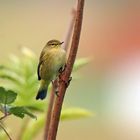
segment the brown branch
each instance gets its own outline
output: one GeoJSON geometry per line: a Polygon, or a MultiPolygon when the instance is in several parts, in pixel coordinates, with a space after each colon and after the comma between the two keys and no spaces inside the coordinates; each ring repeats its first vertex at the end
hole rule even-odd
{"type": "Polygon", "coordinates": [[[82,23],[83,11],[84,4],[84,0],[78,0],[78,2],[76,18],[75,24],[73,37],[72,39],[72,43],[71,47],[70,52],[67,63],[67,66],[64,72],[61,76],[60,84],[59,89],[59,97],[57,97],[55,102],[54,104],[54,108],[52,114],[52,118],[50,124],[50,128],[49,128],[47,140],[56,140],[57,131],[59,123],[61,111],[62,106],[64,97],[65,96],[66,88],[67,88],[66,84],[69,80],[69,78],[71,74],[73,66],[76,56],[78,48],[80,36],[82,23]]]}
{"type": "Polygon", "coordinates": [[[5,112],[4,116],[0,117],[0,121],[1,121],[11,115],[10,113],[5,112]]]}
{"type": "Polygon", "coordinates": [[[1,117],[0,120],[0,121],[6,118],[8,115],[5,115],[1,117]]]}
{"type": "Polygon", "coordinates": [[[64,44],[63,42],[62,46],[66,51],[67,52],[69,44],[71,38],[74,25],[75,21],[76,12],[77,0],[76,3],[74,7],[72,8],[71,15],[72,15],[70,20],[69,23],[68,28],[66,34],[64,38],[64,44]]]}
{"type": "Polygon", "coordinates": [[[4,117],[3,115],[0,119],[0,125],[1,129],[3,129],[9,139],[9,140],[13,140],[12,139],[7,131],[2,124],[2,120],[3,120],[9,116],[10,115],[12,115],[6,111],[6,103],[4,106],[4,117]]]}
{"type": "MultiPolygon", "coordinates": [[[[54,90],[55,90],[53,86],[52,87],[52,91],[51,91],[49,103],[46,117],[45,131],[44,136],[44,140],[47,140],[48,132],[50,124],[52,113],[53,106],[54,102],[55,94],[54,90]]],[[[57,81],[55,79],[54,83],[56,86],[57,81]]]]}
{"type": "MultiPolygon", "coordinates": [[[[64,40],[64,43],[62,47],[66,50],[67,53],[69,43],[71,38],[72,33],[74,24],[75,22],[76,8],[76,7],[75,5],[72,9],[71,14],[72,12],[72,14],[68,27],[64,40]]],[[[54,101],[55,96],[54,95],[54,88],[52,85],[52,90],[50,96],[48,108],[46,118],[45,129],[44,136],[44,140],[47,140],[47,137],[50,125],[51,118],[52,114],[52,112],[54,101]]],[[[55,85],[57,81],[54,81],[54,83],[55,85]]],[[[77,6],[77,3],[76,4],[77,6]]]]}

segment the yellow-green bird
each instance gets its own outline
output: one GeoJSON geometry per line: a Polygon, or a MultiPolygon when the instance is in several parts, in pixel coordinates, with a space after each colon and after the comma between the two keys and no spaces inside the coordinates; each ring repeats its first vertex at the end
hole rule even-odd
{"type": "Polygon", "coordinates": [[[59,74],[59,70],[63,68],[66,62],[66,52],[61,46],[62,43],[64,43],[57,40],[51,40],[47,42],[47,43],[43,49],[41,53],[37,70],[38,78],[39,81],[40,79],[40,87],[37,94],[36,99],[40,99],[42,100],[46,97],[47,93],[48,87],[51,81],[56,79],[56,78],[59,74]]]}

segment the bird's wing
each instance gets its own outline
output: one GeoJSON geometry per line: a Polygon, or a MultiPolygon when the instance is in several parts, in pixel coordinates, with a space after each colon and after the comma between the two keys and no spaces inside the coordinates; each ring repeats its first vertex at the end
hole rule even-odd
{"type": "Polygon", "coordinates": [[[40,67],[43,61],[43,58],[45,54],[45,51],[42,51],[39,59],[39,62],[37,70],[38,80],[41,80],[40,71],[40,67]]]}
{"type": "Polygon", "coordinates": [[[40,61],[38,65],[37,71],[38,79],[39,80],[41,80],[40,71],[40,67],[42,63],[42,61],[40,61]]]}

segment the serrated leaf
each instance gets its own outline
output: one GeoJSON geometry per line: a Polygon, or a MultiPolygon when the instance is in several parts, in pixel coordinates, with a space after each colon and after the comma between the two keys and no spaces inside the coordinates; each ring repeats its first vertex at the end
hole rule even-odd
{"type": "Polygon", "coordinates": [[[15,92],[10,90],[6,90],[2,87],[0,87],[0,103],[5,104],[10,104],[14,102],[17,96],[17,92],[16,94],[15,92]]]}
{"type": "Polygon", "coordinates": [[[13,114],[18,117],[23,118],[25,117],[25,114],[31,117],[31,118],[35,118],[37,117],[30,112],[24,107],[11,107],[9,111],[9,113],[13,114]]]}
{"type": "Polygon", "coordinates": [[[93,113],[90,111],[86,109],[78,108],[66,108],[68,109],[63,109],[61,114],[61,118],[62,122],[64,120],[72,120],[76,119],[89,117],[93,116],[93,113]]]}
{"type": "Polygon", "coordinates": [[[82,67],[84,66],[90,62],[90,59],[88,58],[79,58],[78,60],[77,58],[74,64],[73,71],[77,71],[78,70],[82,67]]]}

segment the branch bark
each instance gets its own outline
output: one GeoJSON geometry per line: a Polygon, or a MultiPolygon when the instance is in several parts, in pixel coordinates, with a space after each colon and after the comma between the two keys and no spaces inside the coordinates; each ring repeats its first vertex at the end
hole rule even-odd
{"type": "Polygon", "coordinates": [[[76,15],[76,19],[74,29],[74,33],[73,35],[71,47],[68,59],[66,68],[64,72],[62,73],[60,82],[59,91],[59,97],[57,97],[54,104],[54,108],[52,114],[52,116],[50,124],[50,128],[49,128],[47,140],[56,140],[56,137],[59,123],[61,111],[62,106],[66,90],[67,87],[66,84],[69,80],[69,78],[71,74],[74,62],[75,62],[75,60],[78,48],[80,36],[82,23],[83,15],[84,0],[78,0],[77,11],[76,15]]]}
{"type": "Polygon", "coordinates": [[[72,34],[75,21],[76,14],[77,10],[76,7],[77,9],[76,5],[77,7],[77,0],[76,1],[76,2],[73,8],[72,7],[71,15],[72,15],[70,20],[69,23],[68,28],[66,34],[64,38],[64,44],[63,42],[62,46],[66,51],[67,52],[70,41],[72,34]]]}
{"type": "MultiPolygon", "coordinates": [[[[52,92],[51,90],[50,98],[48,106],[47,114],[46,118],[45,131],[44,136],[44,140],[47,140],[48,133],[51,119],[53,106],[54,102],[55,94],[54,90],[55,90],[53,86],[52,87],[52,92]]],[[[57,84],[57,82],[55,79],[54,84],[57,84]]]]}
{"type": "MultiPolygon", "coordinates": [[[[74,24],[75,22],[76,11],[77,1],[76,2],[76,3],[74,7],[72,8],[71,15],[72,15],[70,20],[66,34],[64,38],[64,44],[62,44],[62,46],[66,51],[67,53],[69,43],[71,38],[72,33],[74,24]]],[[[44,136],[44,140],[47,140],[48,133],[50,125],[50,124],[52,113],[54,102],[55,95],[54,91],[54,87],[52,85],[52,88],[49,101],[47,113],[46,118],[45,129],[44,136]]],[[[57,83],[56,79],[54,82],[55,86],[57,83]]]]}

